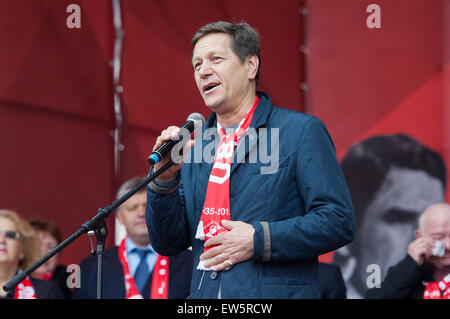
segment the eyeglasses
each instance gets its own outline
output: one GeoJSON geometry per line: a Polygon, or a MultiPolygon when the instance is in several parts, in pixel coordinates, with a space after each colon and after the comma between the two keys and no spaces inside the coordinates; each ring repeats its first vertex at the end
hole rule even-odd
{"type": "Polygon", "coordinates": [[[4,234],[5,238],[10,239],[16,240],[17,239],[20,237],[20,233],[18,231],[14,231],[8,230],[10,231],[6,230],[8,231],[0,231],[0,235],[3,234],[4,234]]]}

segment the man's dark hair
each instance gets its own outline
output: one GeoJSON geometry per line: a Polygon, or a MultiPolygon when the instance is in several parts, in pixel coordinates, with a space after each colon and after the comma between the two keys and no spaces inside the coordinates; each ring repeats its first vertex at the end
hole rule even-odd
{"type": "MultiPolygon", "coordinates": [[[[145,177],[138,176],[126,181],[120,186],[118,192],[117,190],[116,199],[122,198],[121,197],[123,196],[145,180],[145,177]]],[[[136,194],[143,193],[141,192],[146,192],[146,188],[144,186],[143,188],[139,190],[136,194]]],[[[119,209],[119,211],[121,207],[120,205],[119,209]]]]}
{"type": "Polygon", "coordinates": [[[411,137],[403,134],[387,135],[374,136],[352,146],[342,161],[341,166],[349,187],[355,211],[357,226],[359,221],[362,221],[364,211],[373,199],[385,179],[391,168],[403,168],[423,171],[430,176],[438,179],[441,181],[444,192],[446,188],[446,169],[444,161],[440,155],[411,137]]]}
{"type": "Polygon", "coordinates": [[[211,33],[225,33],[231,36],[232,42],[231,46],[233,51],[239,58],[241,62],[244,62],[248,56],[256,55],[259,61],[258,68],[255,78],[256,82],[256,86],[258,86],[259,82],[261,63],[261,52],[258,33],[248,23],[243,22],[235,24],[229,22],[219,21],[217,22],[209,23],[199,29],[194,35],[192,39],[193,49],[199,39],[211,33]]]}

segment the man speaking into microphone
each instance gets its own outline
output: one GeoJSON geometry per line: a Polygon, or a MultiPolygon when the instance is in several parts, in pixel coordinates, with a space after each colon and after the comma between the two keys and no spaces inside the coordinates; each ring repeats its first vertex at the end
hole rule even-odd
{"type": "MultiPolygon", "coordinates": [[[[194,266],[190,292],[192,298],[320,298],[318,279],[318,256],[347,244],[354,239],[354,214],[347,185],[336,158],[333,142],[324,124],[313,116],[273,106],[270,96],[257,90],[260,75],[261,57],[258,33],[246,23],[215,22],[204,26],[197,31],[193,38],[192,64],[195,81],[205,104],[212,112],[203,127],[203,133],[214,131],[214,138],[209,143],[190,140],[185,143],[185,156],[201,152],[203,161],[187,160],[171,167],[149,184],[146,216],[150,239],[155,250],[162,255],[174,255],[191,246],[194,254],[194,266]],[[255,154],[255,144],[259,147],[271,145],[270,150],[277,153],[277,168],[267,170],[260,154],[255,154]],[[213,145],[213,160],[205,161],[205,150],[213,145]],[[266,132],[279,132],[275,136],[266,132]]],[[[157,139],[154,150],[181,134],[180,128],[172,126],[163,131],[157,139]]],[[[154,172],[171,159],[167,156],[153,166],[154,172]]]]}

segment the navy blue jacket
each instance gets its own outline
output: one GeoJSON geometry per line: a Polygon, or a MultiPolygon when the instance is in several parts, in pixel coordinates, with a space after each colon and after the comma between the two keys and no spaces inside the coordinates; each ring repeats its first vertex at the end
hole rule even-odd
{"type": "MultiPolygon", "coordinates": [[[[272,106],[271,97],[259,91],[260,101],[254,115],[249,133],[241,139],[235,153],[236,157],[231,167],[230,196],[231,220],[242,221],[254,225],[254,255],[252,259],[235,265],[229,270],[218,273],[194,270],[191,285],[191,298],[217,298],[220,285],[222,298],[320,298],[317,256],[352,242],[354,234],[354,213],[347,185],[337,160],[334,145],[324,124],[313,116],[272,106]],[[275,151],[279,156],[278,170],[269,169],[269,174],[261,174],[261,169],[268,169],[270,163],[265,163],[261,152],[263,144],[270,145],[268,155],[275,151]],[[260,128],[267,128],[267,143],[259,143],[262,139],[260,128]],[[255,154],[259,157],[256,163],[249,158],[255,154]],[[278,129],[278,142],[275,134],[278,129]]],[[[194,238],[205,199],[207,184],[213,164],[205,161],[199,163],[192,160],[200,148],[210,150],[210,144],[204,140],[197,141],[190,154],[190,163],[185,163],[181,170],[181,180],[179,190],[167,195],[158,194],[148,189],[147,220],[152,246],[161,254],[172,255],[192,245],[195,268],[204,247],[204,242],[194,238]]],[[[216,116],[213,112],[205,123],[203,130],[216,127],[216,116]]],[[[216,138],[212,143],[218,143],[216,138]]]]}
{"type": "MultiPolygon", "coordinates": [[[[169,258],[169,299],[185,299],[189,294],[190,282],[192,266],[192,251],[186,250],[177,255],[169,258]]],[[[103,299],[125,299],[126,294],[124,276],[122,265],[118,257],[118,248],[117,246],[105,251],[103,262],[103,299]]],[[[81,278],[81,287],[74,290],[73,298],[78,299],[95,299],[97,295],[97,257],[89,257],[80,262],[81,278]]],[[[148,299],[150,295],[152,278],[151,273],[144,289],[144,299],[148,299]]]]}

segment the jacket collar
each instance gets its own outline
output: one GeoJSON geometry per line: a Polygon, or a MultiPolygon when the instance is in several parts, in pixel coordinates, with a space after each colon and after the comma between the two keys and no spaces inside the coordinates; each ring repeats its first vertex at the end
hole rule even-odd
{"type": "MultiPolygon", "coordinates": [[[[267,94],[261,91],[257,91],[256,93],[260,98],[260,100],[254,114],[250,127],[257,128],[265,125],[270,112],[271,111],[272,101],[271,97],[267,94]]],[[[217,127],[217,116],[214,112],[206,119],[204,129],[208,128],[217,127]]]]}
{"type": "MultiPolygon", "coordinates": [[[[257,129],[266,125],[272,106],[272,101],[271,97],[267,94],[263,92],[258,91],[256,92],[260,99],[258,105],[253,116],[252,122],[250,126],[252,128],[257,129]]],[[[254,150],[258,142],[258,136],[249,136],[249,145],[245,148],[245,152],[235,152],[230,174],[238,167],[240,163],[243,163],[245,158],[249,153],[249,152],[254,150]]],[[[202,134],[203,134],[205,129],[217,127],[217,117],[216,113],[212,113],[205,122],[202,134]]],[[[208,167],[207,171],[210,172],[214,163],[209,163],[211,164],[206,164],[208,167]]],[[[215,140],[210,142],[216,144],[214,148],[215,150],[217,148],[218,138],[215,138],[215,140]]],[[[237,147],[239,148],[241,143],[245,143],[246,138],[242,138],[239,143],[237,147]]],[[[202,143],[202,151],[204,151],[205,147],[210,143],[202,143]]],[[[254,131],[249,133],[251,134],[255,132],[254,131]]]]}

